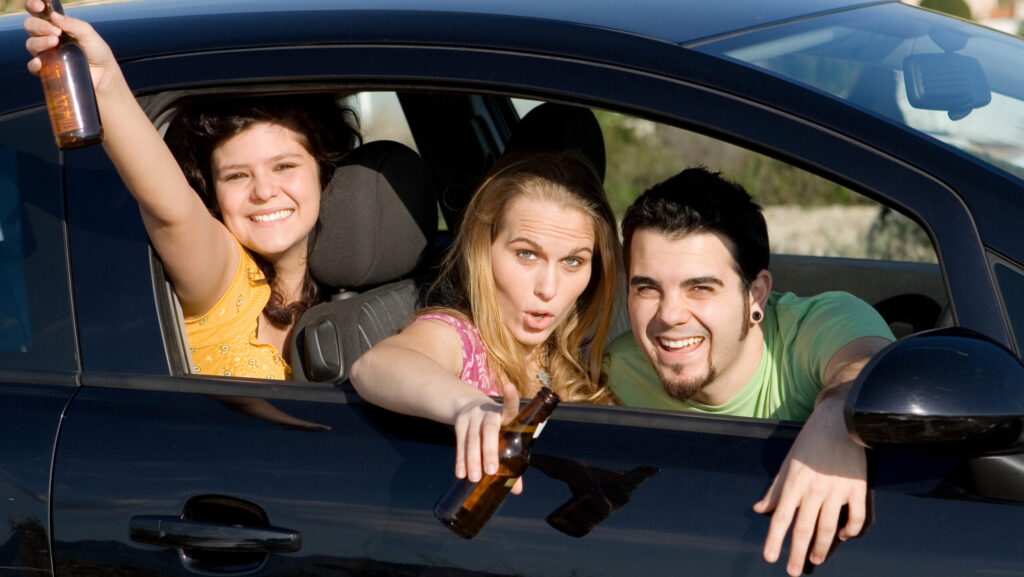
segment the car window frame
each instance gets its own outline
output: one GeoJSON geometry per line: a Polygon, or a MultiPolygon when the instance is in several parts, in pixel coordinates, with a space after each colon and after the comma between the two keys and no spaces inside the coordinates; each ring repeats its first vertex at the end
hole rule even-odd
{"type": "MultiPolygon", "coordinates": [[[[126,76],[139,95],[155,94],[191,83],[199,87],[238,86],[246,82],[344,86],[352,90],[377,89],[457,90],[569,103],[635,115],[702,133],[765,154],[827,178],[900,210],[925,225],[935,244],[947,287],[960,324],[987,334],[1005,344],[1009,339],[1000,313],[975,295],[995,292],[990,273],[974,259],[984,253],[970,214],[958,194],[935,176],[881,149],[783,109],[752,101],[726,89],[690,79],[567,58],[460,47],[364,45],[314,45],[281,49],[228,50],[214,54],[181,54],[158,59],[123,63],[126,76]],[[218,78],[206,78],[207,72],[188,73],[201,63],[200,69],[225,71],[218,78]],[[929,220],[942,213],[957,216],[953,224],[929,220]],[[504,72],[500,80],[493,79],[488,72],[497,68],[504,72]],[[834,165],[839,152],[843,152],[843,171],[834,165]],[[242,57],[240,66],[218,65],[242,57]],[[952,281],[946,272],[952,267],[958,270],[952,281]],[[414,65],[408,57],[412,49],[418,54],[414,65]],[[432,80],[424,81],[424,71],[430,69],[432,80]],[[467,66],[450,66],[453,58],[467,66]],[[879,164],[892,170],[873,170],[879,164]],[[976,284],[965,287],[965,279],[976,284]]],[[[708,64],[729,66],[707,57],[708,64]]],[[[829,103],[814,103],[817,111],[829,103]]],[[[790,93],[800,88],[785,87],[790,93]]],[[[758,75],[748,70],[745,76],[758,75]]]]}

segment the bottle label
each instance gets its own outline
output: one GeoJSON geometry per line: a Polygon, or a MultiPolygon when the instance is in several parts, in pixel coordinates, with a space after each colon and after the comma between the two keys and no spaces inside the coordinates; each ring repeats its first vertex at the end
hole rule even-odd
{"type": "Polygon", "coordinates": [[[59,60],[54,57],[49,73],[42,76],[47,85],[47,103],[55,134],[63,134],[83,130],[82,120],[84,116],[83,111],[77,109],[75,101],[71,96],[67,87],[71,83],[78,79],[67,78],[68,69],[60,65],[59,60]]]}
{"type": "Polygon", "coordinates": [[[534,439],[538,438],[540,435],[543,429],[548,421],[546,420],[537,425],[536,430],[535,430],[533,435],[534,439]]]}

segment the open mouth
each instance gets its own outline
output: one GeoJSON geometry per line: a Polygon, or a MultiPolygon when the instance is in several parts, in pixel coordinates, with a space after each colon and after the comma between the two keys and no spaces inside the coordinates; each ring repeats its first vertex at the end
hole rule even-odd
{"type": "Polygon", "coordinates": [[[285,209],[266,214],[252,215],[250,219],[258,223],[265,223],[277,221],[285,218],[291,215],[295,211],[292,209],[285,209]]]}
{"type": "Polygon", "coordinates": [[[657,340],[660,346],[665,350],[674,352],[677,351],[689,350],[698,347],[705,339],[704,337],[699,336],[680,339],[668,339],[660,336],[657,340]]]}
{"type": "Polygon", "coordinates": [[[525,315],[526,322],[529,327],[535,330],[542,330],[548,326],[554,317],[550,314],[545,312],[527,311],[525,315]]]}

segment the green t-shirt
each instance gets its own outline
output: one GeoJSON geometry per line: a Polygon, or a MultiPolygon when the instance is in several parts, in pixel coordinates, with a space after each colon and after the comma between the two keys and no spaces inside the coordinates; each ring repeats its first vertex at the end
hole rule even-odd
{"type": "Polygon", "coordinates": [[[869,304],[845,292],[829,292],[803,298],[790,293],[781,294],[772,292],[765,308],[763,321],[764,347],[760,364],[748,384],[730,401],[718,406],[706,405],[692,400],[679,401],[665,392],[653,367],[630,332],[620,335],[607,350],[603,362],[603,372],[611,389],[625,406],[676,410],[713,414],[800,421],[806,420],[814,407],[814,402],[822,386],[826,368],[833,355],[846,344],[863,337],[875,336],[895,340],[885,320],[869,304]]]}

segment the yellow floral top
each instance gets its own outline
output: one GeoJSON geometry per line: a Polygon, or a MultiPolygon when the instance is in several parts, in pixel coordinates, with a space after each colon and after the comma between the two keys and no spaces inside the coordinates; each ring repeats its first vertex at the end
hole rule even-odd
{"type": "Polygon", "coordinates": [[[201,317],[185,322],[193,367],[192,373],[215,376],[231,376],[279,380],[291,378],[291,368],[273,345],[256,342],[259,318],[270,297],[271,290],[257,264],[242,246],[238,244],[239,256],[239,266],[232,283],[213,308],[201,317]]]}

